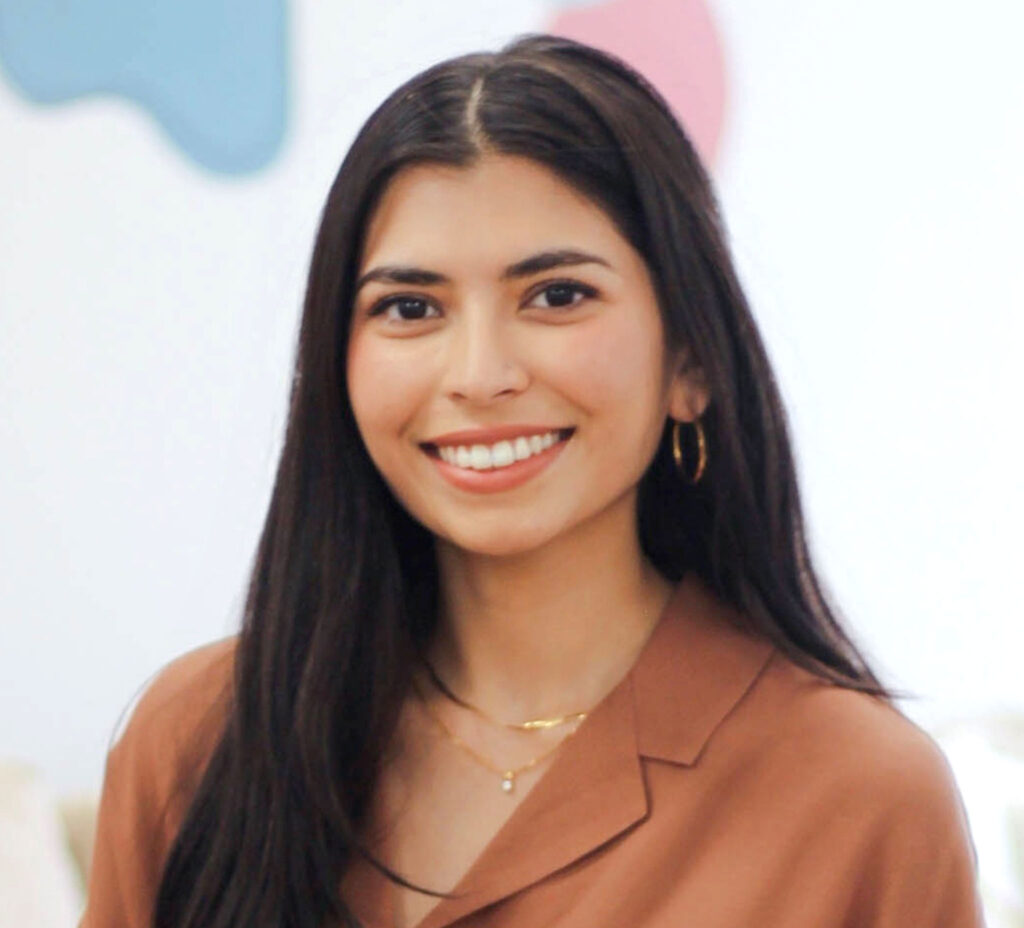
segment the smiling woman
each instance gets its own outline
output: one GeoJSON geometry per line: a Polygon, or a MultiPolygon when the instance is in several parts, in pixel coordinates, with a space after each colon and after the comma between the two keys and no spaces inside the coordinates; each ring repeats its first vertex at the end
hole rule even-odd
{"type": "Polygon", "coordinates": [[[594,544],[607,548],[606,525],[614,537],[636,537],[636,488],[663,435],[666,419],[694,420],[707,404],[707,390],[693,368],[683,374],[683,353],[667,351],[657,296],[643,257],[625,240],[608,214],[542,164],[527,158],[488,152],[466,167],[430,164],[407,167],[388,185],[364,233],[361,280],[348,335],[348,392],[361,437],[375,465],[405,510],[433,534],[445,555],[461,559],[460,551],[501,555],[562,545],[584,525],[594,544]],[[499,491],[484,507],[472,494],[499,491]],[[429,449],[447,447],[449,461],[429,449]]]}
{"type": "Polygon", "coordinates": [[[659,95],[620,61],[570,40],[538,35],[436,65],[394,92],[361,129],[330,190],[312,257],[285,444],[238,635],[175,660],[149,689],[109,756],[84,928],[279,928],[283,926],[669,926],[980,926],[972,846],[950,770],[932,741],[900,714],[826,601],[807,547],[784,413],[765,352],[730,261],[709,182],[684,133],[659,95]]]}

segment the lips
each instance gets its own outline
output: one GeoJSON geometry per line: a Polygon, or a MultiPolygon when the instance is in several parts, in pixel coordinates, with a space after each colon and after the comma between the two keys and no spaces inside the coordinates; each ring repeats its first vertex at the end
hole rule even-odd
{"type": "Polygon", "coordinates": [[[526,457],[500,466],[480,469],[463,467],[442,458],[435,445],[432,452],[424,448],[426,456],[430,458],[443,479],[460,491],[478,494],[488,494],[508,491],[533,481],[556,461],[567,447],[568,439],[574,432],[573,428],[560,429],[547,429],[547,433],[556,433],[560,438],[545,448],[526,457]]]}
{"type": "Polygon", "coordinates": [[[475,445],[492,445],[500,441],[545,434],[554,431],[558,436],[559,441],[563,441],[573,434],[575,427],[517,425],[491,427],[490,428],[452,432],[436,437],[431,441],[419,443],[422,449],[432,456],[437,457],[439,446],[458,446],[471,447],[475,445]]]}

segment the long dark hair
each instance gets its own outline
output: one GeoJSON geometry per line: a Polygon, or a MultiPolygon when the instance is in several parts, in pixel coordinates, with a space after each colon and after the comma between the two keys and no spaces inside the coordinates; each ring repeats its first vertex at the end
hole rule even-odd
{"type": "Polygon", "coordinates": [[[226,724],[167,860],[156,902],[155,928],[319,928],[329,918],[358,925],[339,893],[341,874],[360,849],[359,834],[416,653],[429,639],[437,617],[438,581],[432,536],[399,505],[373,465],[357,430],[346,391],[346,350],[354,279],[366,221],[395,172],[423,161],[466,166],[487,151],[526,156],[548,167],[603,208],[650,267],[670,348],[685,347],[705,374],[712,399],[703,417],[710,463],[703,480],[688,487],[673,469],[669,425],[638,489],[638,525],[643,551],[668,579],[693,571],[794,662],[841,686],[890,697],[841,626],[824,595],[809,556],[784,410],[765,351],[734,271],[709,178],[667,104],[643,78],[616,58],[564,38],[532,34],[496,52],[465,55],[432,67],[401,86],[373,113],[354,141],[329,192],[315,243],[303,312],[285,441],[250,583],[235,661],[232,703],[226,724]]]}

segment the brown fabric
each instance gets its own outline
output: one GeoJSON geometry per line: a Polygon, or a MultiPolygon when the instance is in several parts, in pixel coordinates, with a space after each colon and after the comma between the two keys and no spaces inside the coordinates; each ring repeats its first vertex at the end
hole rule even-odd
{"type": "MultiPolygon", "coordinates": [[[[456,887],[456,898],[442,900],[418,928],[497,928],[662,926],[800,928],[975,928],[984,925],[975,882],[976,861],[962,805],[947,762],[931,738],[883,701],[820,682],[765,643],[737,631],[735,618],[697,579],[683,580],[631,671],[592,713],[456,887]]],[[[187,791],[172,792],[174,781],[194,779],[203,759],[182,749],[198,726],[210,746],[232,651],[230,639],[192,653],[172,664],[150,687],[108,760],[88,904],[81,928],[142,928],[147,924],[161,864],[186,807],[187,791]]],[[[387,928],[391,918],[388,881],[363,864],[344,875],[343,892],[368,928],[387,928]]]]}
{"type": "Polygon", "coordinates": [[[123,733],[108,754],[99,807],[86,906],[79,928],[148,928],[161,871],[190,799],[189,787],[195,787],[222,728],[230,685],[235,640],[231,637],[190,652],[165,667],[142,696],[123,733]]]}

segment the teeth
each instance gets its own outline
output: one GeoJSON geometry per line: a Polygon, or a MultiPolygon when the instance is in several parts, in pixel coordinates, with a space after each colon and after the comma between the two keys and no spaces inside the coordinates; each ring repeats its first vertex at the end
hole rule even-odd
{"type": "Polygon", "coordinates": [[[511,442],[507,441],[502,441],[495,444],[491,451],[491,462],[493,467],[502,467],[512,463],[517,459],[511,442]]]}
{"type": "Polygon", "coordinates": [[[481,445],[474,445],[471,449],[471,458],[470,465],[473,469],[480,470],[487,469],[493,466],[491,459],[491,451],[487,446],[481,445]]]}
{"type": "Polygon", "coordinates": [[[470,446],[443,446],[438,449],[439,456],[446,462],[466,469],[485,470],[500,468],[525,459],[550,447],[559,440],[557,432],[553,431],[545,434],[500,441],[490,446],[481,444],[470,446]]]}

